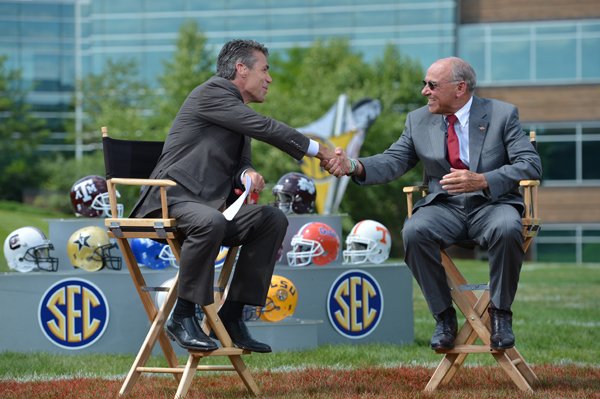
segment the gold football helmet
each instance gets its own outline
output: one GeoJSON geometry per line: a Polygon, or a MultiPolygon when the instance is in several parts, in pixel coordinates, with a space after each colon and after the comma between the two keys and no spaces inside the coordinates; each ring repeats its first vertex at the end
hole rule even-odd
{"type": "Polygon", "coordinates": [[[116,270],[121,270],[121,257],[111,254],[111,249],[116,248],[115,244],[110,242],[107,234],[105,230],[97,226],[86,226],[74,232],[70,237],[67,243],[67,253],[72,265],[81,269],[92,272],[100,270],[105,267],[116,270]]]}
{"type": "Polygon", "coordinates": [[[257,308],[257,312],[261,320],[269,322],[275,322],[280,321],[294,314],[297,305],[298,295],[296,288],[292,281],[285,277],[273,274],[265,306],[261,308],[257,308]]]}

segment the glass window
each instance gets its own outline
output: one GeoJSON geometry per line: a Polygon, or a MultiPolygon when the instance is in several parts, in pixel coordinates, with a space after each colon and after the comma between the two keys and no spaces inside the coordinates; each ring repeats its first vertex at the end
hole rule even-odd
{"type": "Polygon", "coordinates": [[[153,12],[162,11],[169,12],[184,11],[184,6],[185,0],[167,0],[169,1],[161,0],[144,0],[144,11],[149,12],[153,12]]]}
{"type": "Polygon", "coordinates": [[[57,19],[61,17],[62,11],[60,4],[42,4],[37,2],[32,4],[21,3],[21,16],[28,18],[42,18],[57,19]]]}
{"type": "MultiPolygon", "coordinates": [[[[598,157],[600,153],[600,141],[584,141],[582,147],[582,178],[587,179],[600,180],[600,162],[598,162],[598,157]]],[[[600,258],[597,259],[600,261],[600,258]]]]}
{"type": "Polygon", "coordinates": [[[522,80],[528,80],[530,76],[529,70],[530,68],[530,46],[528,41],[518,41],[510,41],[494,42],[491,51],[491,80],[503,81],[507,80],[511,81],[522,80]]]}
{"type": "Polygon", "coordinates": [[[313,13],[311,17],[312,23],[314,28],[319,29],[339,28],[343,28],[348,30],[355,25],[354,20],[354,14],[349,12],[339,12],[337,13],[313,13]]]}
{"type": "Polygon", "coordinates": [[[583,243],[582,246],[582,262],[597,263],[600,259],[600,243],[583,243]]]}
{"type": "Polygon", "coordinates": [[[139,13],[143,8],[144,0],[129,0],[125,1],[121,0],[105,0],[101,1],[91,1],[95,13],[126,13],[124,12],[139,13]]]}
{"type": "Polygon", "coordinates": [[[583,128],[582,129],[582,134],[587,135],[593,134],[600,135],[600,127],[585,127],[583,128]]]}
{"type": "Polygon", "coordinates": [[[171,33],[175,34],[177,33],[182,22],[182,18],[149,18],[145,19],[144,28],[145,33],[149,33],[153,34],[158,33],[171,33]]]}
{"type": "Polygon", "coordinates": [[[542,80],[547,79],[572,79],[576,78],[576,43],[575,39],[547,39],[536,42],[536,79],[542,80]]]}
{"type": "Polygon", "coordinates": [[[538,142],[537,146],[542,162],[544,180],[576,180],[576,161],[575,142],[538,142]],[[561,162],[557,162],[557,160],[561,160],[561,162]]]}
{"type": "Polygon", "coordinates": [[[0,37],[7,38],[5,37],[15,36],[19,36],[20,33],[19,28],[19,22],[15,21],[1,21],[0,24],[0,37]]]}
{"type": "Polygon", "coordinates": [[[592,38],[590,39],[582,39],[582,60],[581,62],[582,66],[582,78],[600,78],[600,38],[592,38]]]}
{"type": "Polygon", "coordinates": [[[538,243],[536,247],[537,251],[537,262],[566,262],[573,263],[577,261],[576,256],[576,244],[558,243],[538,243]]]}
{"type": "Polygon", "coordinates": [[[557,229],[547,228],[543,228],[539,233],[539,237],[559,237],[563,238],[572,237],[576,237],[577,235],[576,230],[570,229],[572,230],[557,229]]]}
{"type": "Polygon", "coordinates": [[[23,22],[22,20],[20,34],[25,37],[42,37],[48,39],[57,38],[61,37],[60,24],[55,22],[23,22]]]}

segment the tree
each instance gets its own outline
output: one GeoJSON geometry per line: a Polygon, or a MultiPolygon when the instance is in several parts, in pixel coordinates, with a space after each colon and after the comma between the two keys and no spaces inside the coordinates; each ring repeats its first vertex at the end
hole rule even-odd
{"type": "Polygon", "coordinates": [[[210,49],[206,45],[207,40],[205,35],[200,31],[195,21],[186,21],[180,28],[175,52],[172,60],[163,61],[163,72],[158,78],[160,86],[159,90],[161,95],[157,96],[153,107],[154,111],[151,123],[153,129],[162,133],[165,137],[180,107],[192,89],[202,83],[214,74],[213,67],[215,60],[210,49]]]}
{"type": "Polygon", "coordinates": [[[147,131],[149,108],[153,94],[146,83],[142,81],[139,75],[138,66],[136,60],[124,60],[116,61],[108,59],[101,74],[90,75],[83,79],[82,85],[83,89],[83,101],[85,141],[98,143],[100,139],[100,126],[109,126],[109,132],[118,133],[118,138],[129,139],[150,139],[152,133],[147,131]]]}
{"type": "Polygon", "coordinates": [[[21,74],[20,70],[9,70],[6,65],[7,56],[0,56],[0,172],[0,198],[10,200],[21,201],[25,188],[35,188],[43,178],[42,170],[39,164],[39,154],[35,152],[37,148],[50,133],[45,128],[45,121],[33,116],[30,111],[30,106],[26,104],[27,90],[20,86],[21,74]]]}
{"type": "MultiPolygon", "coordinates": [[[[368,133],[360,154],[366,156],[382,152],[402,135],[406,113],[424,104],[419,85],[423,75],[420,65],[401,55],[397,48],[390,45],[380,59],[371,64],[366,63],[359,54],[352,51],[347,41],[343,40],[317,41],[311,47],[303,49],[295,48],[286,52],[283,56],[273,55],[270,60],[274,82],[264,104],[256,105],[256,109],[295,127],[303,126],[323,115],[342,93],[346,93],[353,102],[365,97],[378,98],[382,104],[382,112],[368,133]]],[[[393,236],[394,256],[398,256],[402,251],[400,228],[406,215],[405,198],[401,187],[420,181],[422,172],[419,166],[402,178],[388,184],[362,187],[350,183],[342,202],[340,212],[350,215],[343,220],[346,233],[358,221],[364,219],[378,220],[390,229],[393,236]]],[[[287,171],[301,171],[295,161],[276,148],[254,141],[254,164],[268,182],[273,183],[287,171]]],[[[270,192],[265,192],[262,196],[271,200],[270,192]]]]}

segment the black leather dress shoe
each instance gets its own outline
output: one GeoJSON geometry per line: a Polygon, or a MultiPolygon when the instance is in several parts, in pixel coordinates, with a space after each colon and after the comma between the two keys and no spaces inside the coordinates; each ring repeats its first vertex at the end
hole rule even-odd
{"type": "Polygon", "coordinates": [[[201,329],[196,316],[184,318],[180,321],[175,321],[171,315],[167,322],[165,330],[169,338],[185,349],[199,351],[212,351],[218,348],[217,344],[208,337],[201,329]]]}
{"type": "Polygon", "coordinates": [[[491,342],[491,348],[497,350],[502,350],[514,347],[515,341],[515,337],[512,330],[512,311],[502,310],[491,307],[487,310],[489,311],[491,322],[491,334],[490,338],[491,342]]]}
{"type": "Polygon", "coordinates": [[[267,344],[256,341],[251,337],[245,324],[241,318],[229,320],[220,316],[220,318],[225,328],[236,347],[253,352],[264,353],[268,353],[272,351],[271,347],[267,344]]]}
{"type": "Polygon", "coordinates": [[[456,312],[453,307],[450,307],[441,313],[433,316],[437,322],[431,341],[431,348],[435,350],[445,350],[454,348],[454,344],[457,333],[457,321],[456,312]]]}

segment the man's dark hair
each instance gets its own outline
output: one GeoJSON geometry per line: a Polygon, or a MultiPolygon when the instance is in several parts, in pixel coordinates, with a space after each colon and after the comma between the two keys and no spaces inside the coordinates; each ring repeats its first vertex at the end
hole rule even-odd
{"type": "Polygon", "coordinates": [[[236,64],[239,62],[252,69],[256,61],[254,54],[255,51],[260,51],[266,56],[268,56],[268,50],[264,45],[253,40],[244,40],[236,39],[228,42],[223,46],[218,56],[217,63],[217,76],[219,76],[229,80],[234,80],[236,73],[236,64]]]}

